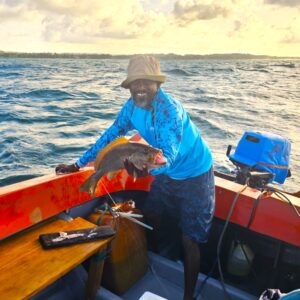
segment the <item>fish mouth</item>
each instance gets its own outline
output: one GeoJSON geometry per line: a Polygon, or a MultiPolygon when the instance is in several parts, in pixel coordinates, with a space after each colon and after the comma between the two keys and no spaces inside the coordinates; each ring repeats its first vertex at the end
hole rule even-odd
{"type": "Polygon", "coordinates": [[[167,161],[166,158],[161,154],[163,153],[159,153],[155,156],[154,161],[156,165],[165,165],[167,161]]]}

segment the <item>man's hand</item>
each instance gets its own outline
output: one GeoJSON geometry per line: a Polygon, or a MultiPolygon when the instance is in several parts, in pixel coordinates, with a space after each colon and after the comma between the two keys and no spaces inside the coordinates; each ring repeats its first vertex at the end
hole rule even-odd
{"type": "Polygon", "coordinates": [[[73,173],[79,171],[80,168],[78,167],[76,163],[69,165],[62,164],[58,165],[55,169],[56,174],[60,174],[73,173]]]}
{"type": "Polygon", "coordinates": [[[147,167],[148,166],[143,166],[143,169],[141,170],[135,167],[133,163],[128,159],[125,159],[124,162],[124,168],[127,170],[128,174],[135,178],[135,179],[141,177],[145,177],[149,175],[149,173],[147,167]]]}

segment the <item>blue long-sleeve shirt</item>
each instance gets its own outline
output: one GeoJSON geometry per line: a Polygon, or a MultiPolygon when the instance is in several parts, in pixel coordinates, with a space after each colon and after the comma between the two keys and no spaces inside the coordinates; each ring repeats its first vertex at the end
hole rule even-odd
{"type": "Polygon", "coordinates": [[[162,150],[164,155],[167,160],[167,164],[160,168],[150,171],[154,176],[163,173],[174,179],[183,179],[200,175],[209,170],[212,165],[212,157],[211,152],[205,142],[202,138],[198,129],[190,119],[188,114],[184,109],[180,103],[168,95],[160,88],[152,102],[152,110],[148,110],[135,106],[132,97],[125,103],[114,122],[87,152],[77,160],[78,167],[83,167],[89,162],[95,160],[99,150],[118,137],[124,135],[131,130],[136,129],[145,140],[151,145],[162,150]]]}

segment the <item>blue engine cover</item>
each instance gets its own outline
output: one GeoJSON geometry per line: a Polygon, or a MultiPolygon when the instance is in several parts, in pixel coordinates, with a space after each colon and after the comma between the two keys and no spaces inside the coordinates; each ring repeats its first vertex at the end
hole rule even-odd
{"type": "Polygon", "coordinates": [[[280,183],[284,183],[289,171],[289,159],[291,148],[290,142],[286,139],[278,135],[264,132],[245,132],[238,144],[233,154],[229,154],[229,159],[247,166],[273,173],[274,176],[273,181],[280,183]]]}

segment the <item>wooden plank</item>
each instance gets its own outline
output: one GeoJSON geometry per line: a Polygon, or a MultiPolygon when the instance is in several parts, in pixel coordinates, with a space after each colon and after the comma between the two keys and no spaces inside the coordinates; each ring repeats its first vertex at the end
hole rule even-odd
{"type": "Polygon", "coordinates": [[[89,276],[87,281],[86,298],[87,300],[91,300],[95,299],[95,297],[99,288],[101,283],[104,265],[104,261],[106,257],[107,253],[106,251],[102,251],[92,257],[90,262],[89,271],[89,276]]]}
{"type": "Polygon", "coordinates": [[[30,229],[26,232],[9,238],[4,241],[0,242],[0,299],[27,299],[34,295],[55,281],[94,254],[104,250],[111,239],[102,240],[54,249],[44,250],[38,240],[40,234],[49,233],[66,230],[75,230],[96,226],[81,218],[77,218],[70,222],[66,222],[62,220],[53,220],[30,229]]]}

